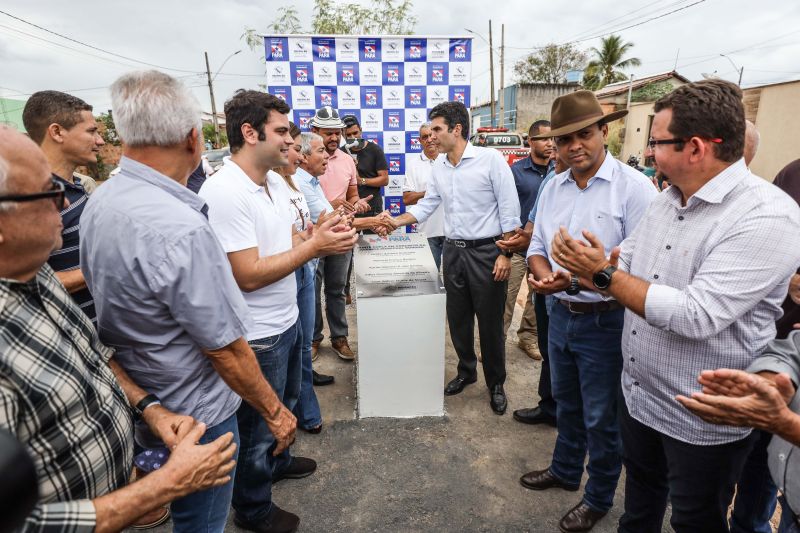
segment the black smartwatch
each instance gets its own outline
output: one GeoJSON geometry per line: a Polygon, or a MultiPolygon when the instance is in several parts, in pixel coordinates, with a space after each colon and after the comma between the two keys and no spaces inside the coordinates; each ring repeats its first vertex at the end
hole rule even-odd
{"type": "Polygon", "coordinates": [[[503,255],[508,258],[512,258],[514,254],[514,252],[510,251],[507,251],[503,252],[503,255]]]}
{"type": "Polygon", "coordinates": [[[578,294],[581,292],[581,288],[580,284],[579,279],[576,275],[572,274],[570,281],[570,286],[565,290],[566,294],[573,296],[578,294]]]}
{"type": "Polygon", "coordinates": [[[593,285],[600,290],[607,290],[611,283],[613,273],[618,270],[616,266],[610,265],[594,274],[592,278],[593,285]]]}
{"type": "Polygon", "coordinates": [[[160,399],[154,394],[149,394],[138,402],[134,408],[134,412],[137,417],[141,418],[145,409],[151,405],[156,404],[161,405],[160,399]]]}

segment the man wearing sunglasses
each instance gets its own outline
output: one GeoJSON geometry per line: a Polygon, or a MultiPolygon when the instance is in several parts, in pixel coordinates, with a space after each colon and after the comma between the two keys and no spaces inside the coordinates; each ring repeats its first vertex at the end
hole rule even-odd
{"type": "Polygon", "coordinates": [[[75,175],[75,168],[96,162],[98,151],[104,144],[90,105],[79,98],[61,92],[48,90],[34,93],[28,100],[23,111],[23,123],[31,139],[40,146],[53,173],[53,180],[60,184],[70,204],[68,209],[60,209],[63,225],[62,235],[63,247],[52,252],[48,262],[81,309],[95,323],[96,319],[94,302],[85,282],[80,266],[79,248],[80,221],[88,196],[80,177],[75,175]]]}
{"type": "Polygon", "coordinates": [[[697,406],[691,397],[703,389],[697,380],[703,370],[721,368],[744,371],[775,336],[775,323],[791,277],[800,263],[797,237],[800,232],[800,208],[787,194],[748,171],[743,156],[745,137],[745,116],[741,89],[725,80],[706,80],[681,86],[656,102],[650,142],[660,170],[670,177],[672,186],[657,196],[634,233],[609,254],[597,234],[563,229],[551,241],[557,262],[582,279],[581,283],[611,296],[627,309],[622,339],[623,362],[620,425],[626,471],[625,512],[619,523],[620,533],[660,531],[668,500],[672,507],[671,526],[678,531],[729,532],[728,509],[744,463],[756,438],[749,429],[709,423],[684,408],[697,406]]]}

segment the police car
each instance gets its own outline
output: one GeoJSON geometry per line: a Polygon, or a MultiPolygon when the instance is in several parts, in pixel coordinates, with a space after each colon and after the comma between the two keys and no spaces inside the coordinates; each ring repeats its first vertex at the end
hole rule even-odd
{"type": "Polygon", "coordinates": [[[498,149],[506,159],[509,165],[520,159],[523,159],[529,155],[529,150],[521,134],[514,132],[509,132],[508,128],[492,127],[479,127],[476,132],[469,140],[473,145],[498,149]]]}

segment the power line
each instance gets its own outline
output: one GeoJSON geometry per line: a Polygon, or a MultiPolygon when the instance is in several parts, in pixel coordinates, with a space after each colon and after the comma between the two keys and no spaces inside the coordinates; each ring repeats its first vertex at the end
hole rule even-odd
{"type": "Polygon", "coordinates": [[[100,48],[54,31],[43,27],[39,25],[21,18],[0,9],[0,13],[6,16],[43,31],[94,50],[129,61],[164,70],[168,70],[178,72],[191,73],[195,73],[195,71],[166,67],[151,63],[139,60],[100,48]]]}

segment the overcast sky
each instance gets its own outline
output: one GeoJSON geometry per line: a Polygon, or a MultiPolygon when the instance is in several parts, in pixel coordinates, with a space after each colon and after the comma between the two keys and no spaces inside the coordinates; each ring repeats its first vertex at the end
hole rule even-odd
{"type": "MultiPolygon", "coordinates": [[[[558,2],[463,0],[415,0],[414,11],[417,35],[465,35],[467,28],[488,37],[488,16],[493,20],[495,47],[499,50],[500,25],[505,23],[506,45],[505,84],[513,83],[513,63],[532,47],[593,37],[577,44],[583,48],[599,45],[599,35],[614,30],[635,45],[631,53],[642,60],[642,66],[629,72],[638,77],[670,70],[677,64],[677,71],[695,81],[705,73],[736,81],[739,75],[734,66],[744,68],[743,87],[800,78],[800,2],[793,0],[578,0],[566,4],[558,2]],[[651,21],[646,21],[682,7],[686,8],[651,21]],[[492,14],[492,6],[503,6],[492,14]]],[[[208,51],[213,73],[232,52],[243,50],[226,63],[214,83],[218,109],[236,88],[257,88],[263,81],[264,66],[256,53],[250,51],[240,38],[246,25],[264,30],[275,17],[280,2],[140,0],[136,2],[25,0],[3,0],[0,10],[76,40],[128,58],[162,67],[165,72],[184,78],[206,110],[210,110],[203,52],[208,51]]],[[[95,106],[96,113],[108,109],[110,100],[107,87],[122,73],[147,66],[73,43],[0,13],[0,96],[23,99],[36,90],[53,89],[73,92],[95,106]]],[[[472,102],[489,100],[488,45],[476,36],[473,51],[472,102]]],[[[303,26],[309,26],[313,1],[297,0],[303,26]]],[[[496,58],[496,83],[499,88],[499,53],[496,58]]]]}

